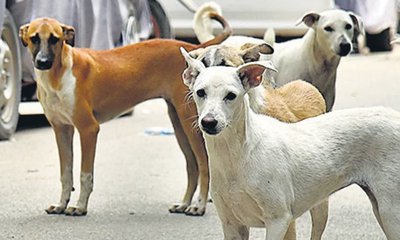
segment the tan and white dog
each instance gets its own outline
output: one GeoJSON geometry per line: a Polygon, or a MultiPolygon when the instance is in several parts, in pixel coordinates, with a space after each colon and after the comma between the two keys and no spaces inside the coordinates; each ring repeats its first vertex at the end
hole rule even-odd
{"type": "Polygon", "coordinates": [[[225,239],[248,239],[250,227],[266,227],[266,240],[278,240],[283,239],[291,222],[335,192],[352,184],[358,184],[369,196],[377,220],[389,240],[400,240],[400,175],[400,113],[387,108],[366,108],[335,111],[295,123],[287,124],[265,115],[255,113],[251,108],[247,93],[251,89],[261,84],[261,76],[265,70],[272,69],[262,62],[247,63],[237,68],[221,66],[205,67],[201,61],[191,58],[187,52],[181,49],[188,63],[188,67],[183,75],[185,84],[191,89],[198,113],[198,124],[203,133],[210,162],[211,184],[211,194],[222,224],[225,239]]]}
{"type": "MultiPolygon", "coordinates": [[[[311,12],[304,15],[298,23],[303,23],[310,28],[302,38],[288,41],[283,43],[277,43],[273,44],[275,51],[271,59],[275,67],[280,71],[272,75],[277,86],[282,86],[287,83],[299,79],[306,81],[314,85],[322,94],[326,102],[327,111],[331,111],[334,104],[335,96],[336,73],[341,57],[346,56],[352,51],[352,42],[353,36],[364,32],[363,25],[360,17],[350,12],[335,9],[325,11],[318,13],[311,12]]],[[[221,14],[221,8],[215,3],[211,2],[201,6],[196,13],[194,19],[194,30],[200,42],[213,38],[212,29],[208,15],[212,12],[221,14]]],[[[266,42],[272,44],[268,33],[264,40],[242,36],[232,36],[221,44],[231,46],[238,48],[246,43],[261,44],[266,42]]]]}
{"type": "Polygon", "coordinates": [[[152,98],[164,98],[167,102],[169,114],[173,124],[178,142],[186,158],[188,177],[188,185],[182,202],[169,208],[171,212],[184,212],[190,215],[203,215],[206,207],[209,180],[208,161],[201,134],[192,128],[193,118],[197,115],[193,102],[186,103],[187,87],[181,82],[181,74],[185,66],[185,62],[179,51],[179,47],[194,49],[220,43],[231,34],[231,30],[223,18],[213,14],[211,17],[224,24],[224,31],[214,39],[201,45],[196,45],[174,40],[153,40],[105,51],[73,48],[74,38],[74,28],[64,25],[53,19],[45,18],[36,19],[20,28],[20,37],[24,46],[27,46],[32,55],[37,81],[38,97],[46,116],[54,130],[59,151],[62,191],[59,203],[50,205],[45,211],[50,214],[86,215],[89,197],[93,189],[93,175],[96,144],[100,124],[114,118],[139,103],[152,98]],[[73,177],[72,173],[73,159],[72,142],[75,128],[79,131],[82,155],[80,180],[81,186],[79,199],[76,205],[68,206],[73,186],[73,177]],[[198,184],[201,186],[198,201],[192,204],[192,199],[198,184]]]}
{"type": "MultiPolygon", "coordinates": [[[[262,80],[267,83],[248,90],[250,106],[256,113],[266,114],[283,122],[293,123],[325,113],[326,107],[324,99],[318,90],[311,84],[301,80],[297,80],[286,84],[278,88],[274,88],[273,83],[266,79],[262,80]]],[[[205,67],[220,66],[238,67],[246,63],[259,60],[260,54],[273,54],[273,48],[267,44],[265,43],[259,45],[251,44],[246,44],[239,49],[224,45],[214,45],[204,48],[197,49],[189,52],[190,56],[202,62],[205,67]]],[[[329,201],[325,200],[310,210],[312,219],[312,229],[311,240],[321,240],[328,219],[329,201]]],[[[285,236],[285,240],[292,240],[296,239],[296,231],[295,220],[290,225],[285,236]]],[[[189,69],[184,71],[191,71],[189,69]]]]}

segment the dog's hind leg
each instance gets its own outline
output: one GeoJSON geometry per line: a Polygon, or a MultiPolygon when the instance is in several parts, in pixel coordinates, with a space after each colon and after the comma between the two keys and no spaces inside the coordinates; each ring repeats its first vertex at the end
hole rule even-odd
{"type": "Polygon", "coordinates": [[[58,204],[53,204],[45,210],[48,214],[62,214],[66,208],[70,199],[71,191],[73,191],[73,143],[74,127],[70,125],[65,125],[54,123],[50,121],[55,133],[58,148],[60,163],[60,173],[61,177],[62,191],[60,201],[58,204]]]}
{"type": "Polygon", "coordinates": [[[377,201],[374,195],[370,189],[366,186],[360,185],[358,185],[362,188],[369,198],[373,209],[374,214],[378,222],[381,227],[382,229],[383,227],[380,215],[377,201]]]}
{"type": "Polygon", "coordinates": [[[198,177],[199,173],[196,161],[194,154],[191,149],[189,142],[180,122],[179,118],[174,107],[171,103],[167,102],[168,109],[168,113],[174,128],[176,138],[179,145],[185,157],[187,166],[187,175],[188,179],[186,191],[182,202],[178,204],[175,204],[168,209],[172,213],[184,213],[186,209],[190,206],[192,199],[197,187],[198,181],[198,177]]]}
{"type": "Polygon", "coordinates": [[[317,205],[313,207],[310,211],[312,222],[312,229],[311,240],[320,240],[325,229],[327,223],[329,211],[329,201],[330,200],[326,199],[324,201],[317,205]]]}
{"type": "MultiPolygon", "coordinates": [[[[208,158],[207,153],[205,147],[204,140],[200,132],[197,128],[193,127],[193,123],[196,119],[197,113],[196,108],[193,102],[189,101],[183,105],[178,105],[174,104],[177,113],[184,132],[187,137],[193,153],[194,153],[199,172],[199,184],[200,186],[198,199],[196,203],[192,204],[186,209],[185,213],[188,215],[202,216],[205,213],[207,201],[209,186],[209,177],[208,158]]],[[[181,98],[185,98],[185,92],[182,92],[181,98]]]]}
{"type": "Polygon", "coordinates": [[[391,185],[395,185],[392,188],[390,185],[390,180],[382,182],[385,182],[385,186],[379,189],[373,188],[373,190],[369,187],[370,192],[367,193],[371,200],[371,202],[374,208],[374,213],[388,240],[395,240],[400,239],[400,228],[399,230],[400,222],[400,196],[398,187],[398,183],[391,185]],[[374,192],[379,193],[374,195],[374,192]],[[374,203],[374,199],[376,200],[374,203]]]}

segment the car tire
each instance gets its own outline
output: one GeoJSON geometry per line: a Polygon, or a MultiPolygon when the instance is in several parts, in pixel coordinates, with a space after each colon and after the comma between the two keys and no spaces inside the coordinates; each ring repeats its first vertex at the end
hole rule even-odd
{"type": "Polygon", "coordinates": [[[18,109],[20,101],[21,91],[21,67],[20,54],[19,39],[17,35],[18,30],[17,29],[14,21],[9,11],[6,8],[4,16],[3,29],[1,34],[0,49],[0,73],[0,140],[9,139],[15,131],[18,123],[19,114],[18,109]]]}
{"type": "Polygon", "coordinates": [[[152,38],[173,38],[173,35],[169,20],[163,8],[160,3],[156,0],[149,0],[149,3],[151,15],[151,19],[153,26],[153,31],[152,38]]]}

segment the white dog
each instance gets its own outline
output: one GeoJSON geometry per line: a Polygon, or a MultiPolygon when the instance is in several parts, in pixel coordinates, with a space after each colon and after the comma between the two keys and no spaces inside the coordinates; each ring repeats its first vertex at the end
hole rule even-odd
{"type": "MultiPolygon", "coordinates": [[[[340,10],[328,10],[321,13],[309,13],[303,16],[299,23],[303,22],[310,28],[301,39],[297,39],[273,45],[275,51],[272,57],[272,61],[279,72],[273,75],[277,86],[281,86],[291,81],[302,79],[314,85],[322,94],[326,102],[327,107],[327,111],[331,111],[335,100],[335,86],[337,69],[341,57],[349,54],[352,49],[352,41],[354,34],[364,33],[363,25],[359,17],[353,13],[340,10]]],[[[209,22],[208,13],[213,12],[221,13],[219,6],[214,3],[206,3],[199,8],[194,17],[194,30],[200,42],[213,38],[212,29],[209,22]]],[[[231,36],[221,44],[239,48],[244,44],[249,43],[260,44],[266,41],[271,44],[270,40],[263,40],[249,37],[239,36],[231,36]]]]}
{"type": "MultiPolygon", "coordinates": [[[[284,122],[292,123],[320,115],[326,112],[326,108],[325,101],[319,91],[311,84],[301,80],[293,81],[278,88],[273,88],[273,84],[267,79],[263,79],[264,84],[252,89],[248,91],[250,106],[256,113],[265,114],[284,122]]],[[[214,45],[194,50],[188,53],[190,56],[202,62],[205,67],[216,66],[223,66],[238,67],[247,62],[257,61],[260,57],[260,53],[265,54],[271,54],[274,50],[268,44],[264,43],[260,45],[247,44],[240,49],[224,45],[214,45]]],[[[322,236],[327,223],[329,210],[329,202],[327,198],[326,200],[315,206],[310,210],[312,223],[312,227],[311,240],[320,240],[322,236]]],[[[296,225],[293,221],[289,227],[284,239],[287,240],[296,240],[296,225]]]]}
{"type": "Polygon", "coordinates": [[[368,108],[337,111],[291,124],[284,123],[270,117],[254,113],[249,106],[247,92],[261,83],[260,77],[266,67],[260,63],[248,63],[237,68],[218,66],[206,68],[201,62],[190,57],[187,52],[181,49],[188,65],[183,75],[184,83],[192,90],[199,117],[198,122],[204,136],[209,157],[211,178],[211,193],[223,227],[225,239],[249,239],[249,227],[266,227],[266,240],[283,239],[290,222],[335,192],[354,183],[362,187],[370,198],[376,218],[388,239],[396,240],[400,239],[400,113],[393,110],[382,108],[368,108]]]}

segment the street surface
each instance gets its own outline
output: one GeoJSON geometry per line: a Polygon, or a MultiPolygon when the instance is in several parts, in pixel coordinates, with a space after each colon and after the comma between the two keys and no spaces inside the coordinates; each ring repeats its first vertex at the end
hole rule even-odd
{"type": "MultiPolygon", "coordinates": [[[[0,141],[0,239],[52,240],[57,239],[81,239],[88,240],[111,239],[115,240],[126,239],[166,240],[173,239],[214,240],[223,238],[221,227],[213,204],[209,202],[207,212],[204,217],[192,217],[170,214],[167,209],[171,204],[180,200],[186,188],[186,176],[185,161],[173,135],[161,136],[146,136],[144,130],[153,127],[171,128],[165,103],[161,100],[153,100],[136,106],[133,116],[119,118],[101,126],[98,143],[95,165],[94,191],[90,197],[88,215],[84,217],[70,217],[62,215],[47,215],[44,210],[49,204],[58,202],[61,186],[59,180],[59,165],[56,145],[52,129],[42,121],[37,124],[31,122],[35,119],[24,117],[22,126],[11,141],[0,141]]],[[[353,107],[362,107],[382,105],[400,110],[400,46],[394,52],[374,54],[366,56],[354,55],[342,59],[339,67],[337,81],[337,96],[334,110],[353,107]]],[[[358,187],[352,186],[333,195],[330,199],[330,212],[328,224],[323,239],[328,240],[345,239],[376,240],[385,238],[374,217],[368,198],[358,187]]],[[[72,204],[77,200],[79,191],[80,148],[77,133],[74,141],[75,151],[74,177],[76,190],[72,196],[72,204]]],[[[309,239],[311,227],[309,214],[305,213],[298,221],[298,240],[309,239]]],[[[251,239],[264,239],[264,230],[254,228],[251,232],[251,239]]]]}

